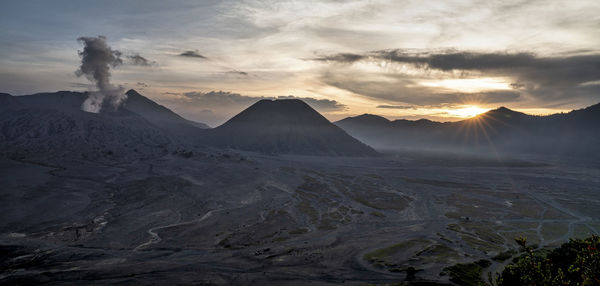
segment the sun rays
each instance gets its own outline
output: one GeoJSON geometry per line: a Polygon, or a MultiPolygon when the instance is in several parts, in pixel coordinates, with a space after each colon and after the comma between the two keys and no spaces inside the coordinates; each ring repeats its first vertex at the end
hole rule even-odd
{"type": "Polygon", "coordinates": [[[451,109],[447,111],[449,115],[457,117],[461,117],[466,118],[473,117],[483,113],[489,110],[481,107],[475,106],[464,106],[464,107],[456,109],[451,109]]]}

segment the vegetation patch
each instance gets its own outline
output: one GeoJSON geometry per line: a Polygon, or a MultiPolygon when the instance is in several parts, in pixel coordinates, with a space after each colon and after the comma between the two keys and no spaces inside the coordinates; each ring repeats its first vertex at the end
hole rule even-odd
{"type": "Polygon", "coordinates": [[[513,257],[513,256],[518,253],[516,251],[511,249],[507,251],[501,252],[495,256],[491,258],[493,260],[499,262],[503,262],[513,257]]]}
{"type": "Polygon", "coordinates": [[[313,207],[311,205],[308,201],[304,200],[297,205],[298,210],[302,213],[308,216],[310,221],[314,223],[315,222],[319,219],[319,214],[317,210],[313,207]]]}
{"type": "Polygon", "coordinates": [[[485,286],[486,284],[481,278],[483,269],[491,265],[491,262],[487,260],[479,260],[479,261],[468,263],[457,264],[453,266],[445,268],[444,270],[447,271],[450,277],[450,281],[459,285],[464,286],[485,286]]]}
{"type": "Polygon", "coordinates": [[[386,216],[383,213],[375,211],[374,211],[370,213],[373,216],[379,217],[382,218],[386,216]]]}
{"type": "Polygon", "coordinates": [[[544,223],[541,230],[541,234],[545,240],[555,240],[560,238],[565,235],[569,232],[569,229],[568,224],[564,223],[544,223]]]}
{"type": "Polygon", "coordinates": [[[550,251],[534,251],[532,246],[527,245],[526,238],[519,238],[515,240],[523,249],[525,253],[517,258],[505,268],[497,281],[497,286],[520,285],[555,285],[559,286],[574,285],[600,285],[600,237],[595,236],[584,239],[573,239],[557,248],[550,251]]]}
{"type": "Polygon", "coordinates": [[[468,235],[464,234],[466,235],[461,235],[462,240],[466,242],[467,244],[473,248],[477,249],[484,252],[488,252],[501,251],[502,247],[498,245],[481,239],[473,236],[472,235],[468,235]]]}
{"type": "Polygon", "coordinates": [[[375,261],[386,257],[395,254],[395,253],[407,248],[410,246],[409,242],[402,242],[386,247],[387,248],[382,248],[366,254],[363,256],[364,260],[371,261],[375,261]]]}
{"type": "Polygon", "coordinates": [[[306,228],[299,228],[297,229],[296,229],[289,231],[289,234],[294,235],[298,235],[306,233],[310,230],[306,228]]]}
{"type": "Polygon", "coordinates": [[[448,249],[438,248],[432,241],[423,239],[414,239],[387,246],[365,254],[362,258],[378,268],[386,269],[391,272],[402,272],[409,268],[417,261],[424,261],[424,259],[429,259],[432,257],[420,257],[420,255],[425,256],[430,255],[439,255],[444,256],[448,253],[448,249]]]}

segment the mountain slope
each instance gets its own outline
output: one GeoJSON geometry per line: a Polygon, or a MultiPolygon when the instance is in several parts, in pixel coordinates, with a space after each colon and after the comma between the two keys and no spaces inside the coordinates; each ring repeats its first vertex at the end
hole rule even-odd
{"type": "Polygon", "coordinates": [[[12,107],[0,109],[0,142],[5,152],[22,156],[54,156],[84,158],[99,158],[112,156],[124,159],[133,157],[137,158],[165,152],[168,146],[177,146],[193,144],[197,138],[202,136],[202,129],[194,127],[193,123],[182,118],[168,109],[151,101],[133,90],[129,92],[130,99],[127,106],[114,110],[108,108],[97,114],[81,111],[81,105],[87,95],[86,93],[63,91],[52,93],[41,93],[32,95],[15,97],[5,94],[0,95],[0,104],[12,107]]]}
{"type": "Polygon", "coordinates": [[[0,93],[0,111],[16,109],[23,108],[23,105],[17,100],[12,96],[9,94],[4,93],[0,93]]]}
{"type": "Polygon", "coordinates": [[[268,153],[287,153],[313,155],[354,156],[376,155],[374,150],[349,135],[341,129],[333,124],[301,100],[291,99],[283,100],[261,100],[240,113],[222,125],[212,130],[209,134],[208,145],[268,153]]]}
{"type": "Polygon", "coordinates": [[[127,109],[140,115],[156,125],[171,128],[176,125],[185,126],[192,126],[197,128],[206,129],[210,127],[203,123],[195,122],[185,119],[169,109],[143,96],[136,91],[132,89],[126,92],[127,98],[124,104],[123,108],[127,109]]]}
{"type": "Polygon", "coordinates": [[[0,144],[4,152],[19,157],[45,157],[64,157],[84,159],[96,159],[104,157],[111,157],[123,159],[148,156],[156,153],[164,152],[164,147],[173,142],[171,138],[164,132],[151,124],[143,118],[133,113],[126,114],[118,113],[111,116],[84,112],[72,112],[55,109],[48,109],[27,107],[13,110],[6,110],[0,113],[0,144]]]}
{"type": "MultiPolygon", "coordinates": [[[[173,126],[178,125],[182,126],[186,125],[201,128],[208,128],[206,124],[189,121],[183,118],[169,109],[143,96],[136,91],[132,89],[126,92],[127,98],[119,108],[119,110],[125,110],[133,112],[141,116],[160,127],[171,129],[173,126]]],[[[61,91],[52,93],[40,93],[29,95],[15,97],[22,103],[27,106],[48,109],[53,109],[67,111],[79,111],[83,102],[87,97],[87,92],[82,92],[61,91]]],[[[100,112],[103,113],[116,112],[108,106],[100,112]]]]}

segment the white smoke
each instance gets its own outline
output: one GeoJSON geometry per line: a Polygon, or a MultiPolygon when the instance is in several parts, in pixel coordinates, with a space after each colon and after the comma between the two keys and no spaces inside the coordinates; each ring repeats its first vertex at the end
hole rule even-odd
{"type": "Polygon", "coordinates": [[[81,37],[77,40],[85,45],[83,51],[79,51],[79,55],[82,59],[80,68],[76,72],[77,77],[83,75],[97,86],[98,91],[89,93],[88,97],[83,103],[81,109],[87,112],[99,113],[106,101],[116,109],[127,97],[122,87],[115,86],[110,83],[110,67],[114,67],[123,63],[121,56],[121,52],[111,49],[106,43],[106,39],[103,35],[96,37],[81,37]]]}

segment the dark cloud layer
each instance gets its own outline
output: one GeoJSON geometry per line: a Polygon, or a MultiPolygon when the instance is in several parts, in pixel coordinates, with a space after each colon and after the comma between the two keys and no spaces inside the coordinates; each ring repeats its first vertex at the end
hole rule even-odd
{"type": "MultiPolygon", "coordinates": [[[[401,64],[408,64],[425,71],[434,70],[445,72],[461,72],[468,76],[487,76],[511,78],[513,91],[495,91],[478,94],[488,102],[500,102],[518,98],[520,94],[549,103],[556,101],[567,101],[577,99],[599,100],[600,85],[586,83],[600,80],[600,54],[594,54],[548,57],[541,57],[531,53],[482,53],[449,51],[445,52],[415,52],[404,50],[385,50],[371,52],[363,54],[353,54],[343,53],[319,57],[313,60],[346,64],[351,64],[360,61],[372,61],[401,64]]],[[[418,104],[429,104],[434,101],[446,102],[456,100],[463,101],[463,95],[457,94],[441,94],[435,90],[414,85],[416,79],[403,79],[399,75],[394,88],[384,88],[388,83],[356,81],[350,82],[341,78],[325,74],[323,78],[325,82],[331,85],[365,95],[380,98],[418,104]],[[368,88],[375,88],[375,90],[365,90],[368,88]],[[381,84],[385,86],[375,86],[381,84]]]]}
{"type": "Polygon", "coordinates": [[[338,53],[340,54],[327,55],[314,58],[311,60],[330,62],[351,63],[361,60],[366,58],[367,56],[363,55],[348,53],[338,53]]]}
{"type": "Polygon", "coordinates": [[[202,55],[196,50],[197,51],[187,51],[183,52],[178,56],[187,57],[198,58],[202,59],[206,59],[208,58],[202,55]]]}
{"type": "Polygon", "coordinates": [[[289,96],[269,97],[256,97],[246,96],[234,93],[219,91],[213,91],[209,92],[190,92],[182,94],[183,96],[196,102],[202,106],[210,107],[213,106],[248,106],[260,100],[265,99],[271,100],[280,99],[299,99],[304,101],[316,109],[322,111],[331,111],[344,110],[346,106],[334,100],[322,99],[318,99],[307,97],[298,97],[290,95],[289,96]]]}
{"type": "Polygon", "coordinates": [[[144,66],[151,66],[157,64],[154,62],[149,60],[142,56],[138,54],[132,54],[134,55],[130,55],[126,56],[129,61],[129,63],[133,65],[144,66]]]}

